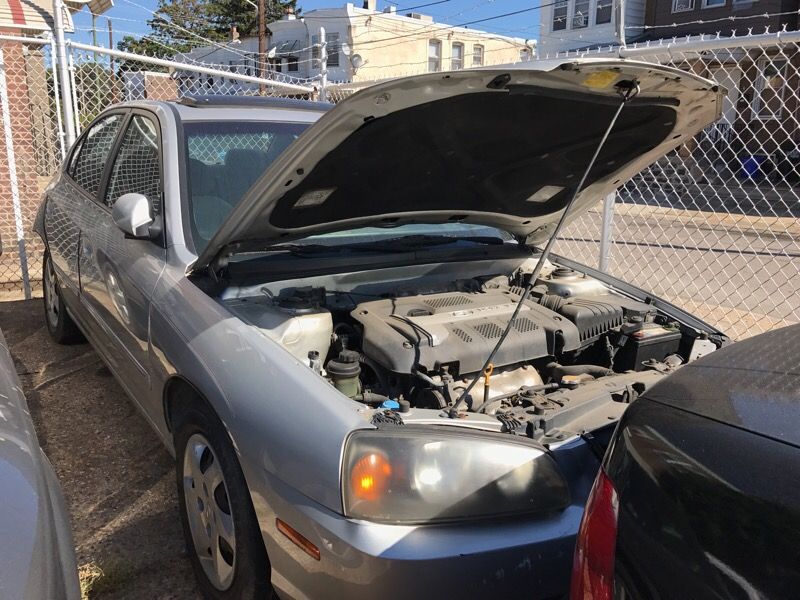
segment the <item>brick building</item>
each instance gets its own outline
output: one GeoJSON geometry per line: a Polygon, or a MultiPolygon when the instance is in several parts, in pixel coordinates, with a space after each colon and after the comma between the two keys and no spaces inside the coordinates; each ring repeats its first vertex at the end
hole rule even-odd
{"type": "MultiPolygon", "coordinates": [[[[718,134],[736,146],[730,151],[739,153],[772,156],[794,142],[798,135],[798,121],[795,115],[798,105],[800,54],[794,45],[782,49],[766,47],[752,49],[734,48],[727,51],[703,52],[693,64],[694,70],[717,81],[728,90],[721,121],[717,126],[718,134]]],[[[785,30],[793,31],[798,29],[799,0],[648,0],[645,20],[646,28],[643,38],[649,40],[693,37],[701,35],[727,37],[785,30]]],[[[692,57],[687,55],[687,62],[692,63],[692,57]]]]}

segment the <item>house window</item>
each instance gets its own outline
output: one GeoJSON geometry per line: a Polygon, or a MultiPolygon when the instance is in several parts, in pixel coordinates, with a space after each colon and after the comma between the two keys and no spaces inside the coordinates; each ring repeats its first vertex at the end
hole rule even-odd
{"type": "Polygon", "coordinates": [[[428,72],[437,72],[441,70],[441,42],[438,40],[429,40],[428,45],[428,72]]]}
{"type": "Polygon", "coordinates": [[[721,7],[726,4],[726,0],[702,0],[702,8],[710,8],[721,7]]]}
{"type": "Polygon", "coordinates": [[[568,4],[568,0],[557,0],[553,6],[553,17],[552,30],[555,31],[565,30],[567,25],[568,4]]]}
{"type": "MultiPolygon", "coordinates": [[[[340,53],[340,40],[339,33],[326,33],[327,67],[338,67],[340,64],[339,51],[340,53]]],[[[312,35],[312,66],[315,68],[321,68],[321,60],[320,39],[318,34],[312,35]]]]}
{"type": "Polygon", "coordinates": [[[673,13],[689,11],[693,10],[695,5],[694,0],[673,0],[672,9],[673,13]]]}
{"type": "Polygon", "coordinates": [[[596,0],[596,7],[595,24],[605,24],[611,22],[612,12],[613,0],[596,0]]]}
{"type": "Polygon", "coordinates": [[[574,10],[572,22],[572,29],[588,28],[589,22],[590,0],[576,0],[574,10]]]}
{"type": "Polygon", "coordinates": [[[339,33],[328,33],[326,36],[327,60],[327,65],[330,66],[336,67],[340,66],[340,38],[339,33]]]}
{"type": "Polygon", "coordinates": [[[452,43],[451,68],[453,70],[458,70],[463,69],[464,65],[464,45],[460,43],[452,43]]]}
{"type": "Polygon", "coordinates": [[[759,73],[755,83],[755,92],[753,102],[753,118],[762,120],[779,119],[782,114],[784,90],[786,81],[786,75],[787,61],[764,58],[758,61],[757,66],[759,73]]]}
{"type": "Polygon", "coordinates": [[[311,55],[312,63],[311,61],[312,68],[319,69],[321,64],[320,61],[320,57],[319,36],[315,34],[316,35],[312,35],[311,51],[311,55]]]}
{"type": "Polygon", "coordinates": [[[472,67],[479,66],[483,66],[484,62],[484,46],[475,44],[473,47],[472,62],[472,67]]]}
{"type": "Polygon", "coordinates": [[[299,60],[297,56],[288,56],[287,59],[287,72],[297,72],[298,70],[299,60]]]}

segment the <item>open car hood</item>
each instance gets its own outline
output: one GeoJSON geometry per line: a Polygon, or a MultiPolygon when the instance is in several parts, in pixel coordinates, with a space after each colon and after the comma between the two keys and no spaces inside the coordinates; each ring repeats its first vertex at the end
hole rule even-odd
{"type": "Polygon", "coordinates": [[[617,187],[719,117],[724,91],[713,82],[674,68],[624,60],[587,58],[538,61],[513,66],[430,74],[392,80],[363,89],[337,105],[310,127],[266,170],[229,216],[190,269],[196,271],[223,264],[229,255],[315,234],[367,226],[389,227],[407,223],[461,222],[497,226],[534,245],[549,237],[621,100],[620,89],[627,82],[637,82],[640,91],[623,110],[574,205],[570,218],[575,218],[617,187]]]}

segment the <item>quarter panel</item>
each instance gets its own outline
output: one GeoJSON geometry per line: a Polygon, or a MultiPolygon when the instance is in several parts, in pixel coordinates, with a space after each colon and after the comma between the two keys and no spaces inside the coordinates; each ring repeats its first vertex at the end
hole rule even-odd
{"type": "Polygon", "coordinates": [[[780,598],[800,588],[800,572],[797,568],[796,550],[800,542],[800,452],[797,448],[642,398],[627,410],[606,460],[606,468],[619,494],[619,521],[616,568],[617,582],[625,587],[629,598],[780,598]]]}
{"type": "Polygon", "coordinates": [[[75,219],[79,204],[77,198],[83,193],[65,177],[60,176],[58,180],[46,194],[43,219],[44,235],[54,268],[58,275],[62,290],[73,297],[77,296],[78,284],[78,257],[80,233],[80,228],[75,219]]]}

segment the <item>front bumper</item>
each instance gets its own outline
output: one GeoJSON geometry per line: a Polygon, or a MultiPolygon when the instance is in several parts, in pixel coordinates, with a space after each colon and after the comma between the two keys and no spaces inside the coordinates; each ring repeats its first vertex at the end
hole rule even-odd
{"type": "Polygon", "coordinates": [[[575,539],[583,509],[579,502],[556,514],[480,523],[419,526],[397,526],[350,520],[325,508],[277,480],[269,478],[267,497],[255,492],[253,497],[272,568],[272,582],[281,598],[410,599],[441,598],[525,598],[529,600],[561,598],[567,594],[575,539]],[[293,527],[320,549],[321,557],[317,562],[279,532],[274,524],[276,515],[293,527]]]}

